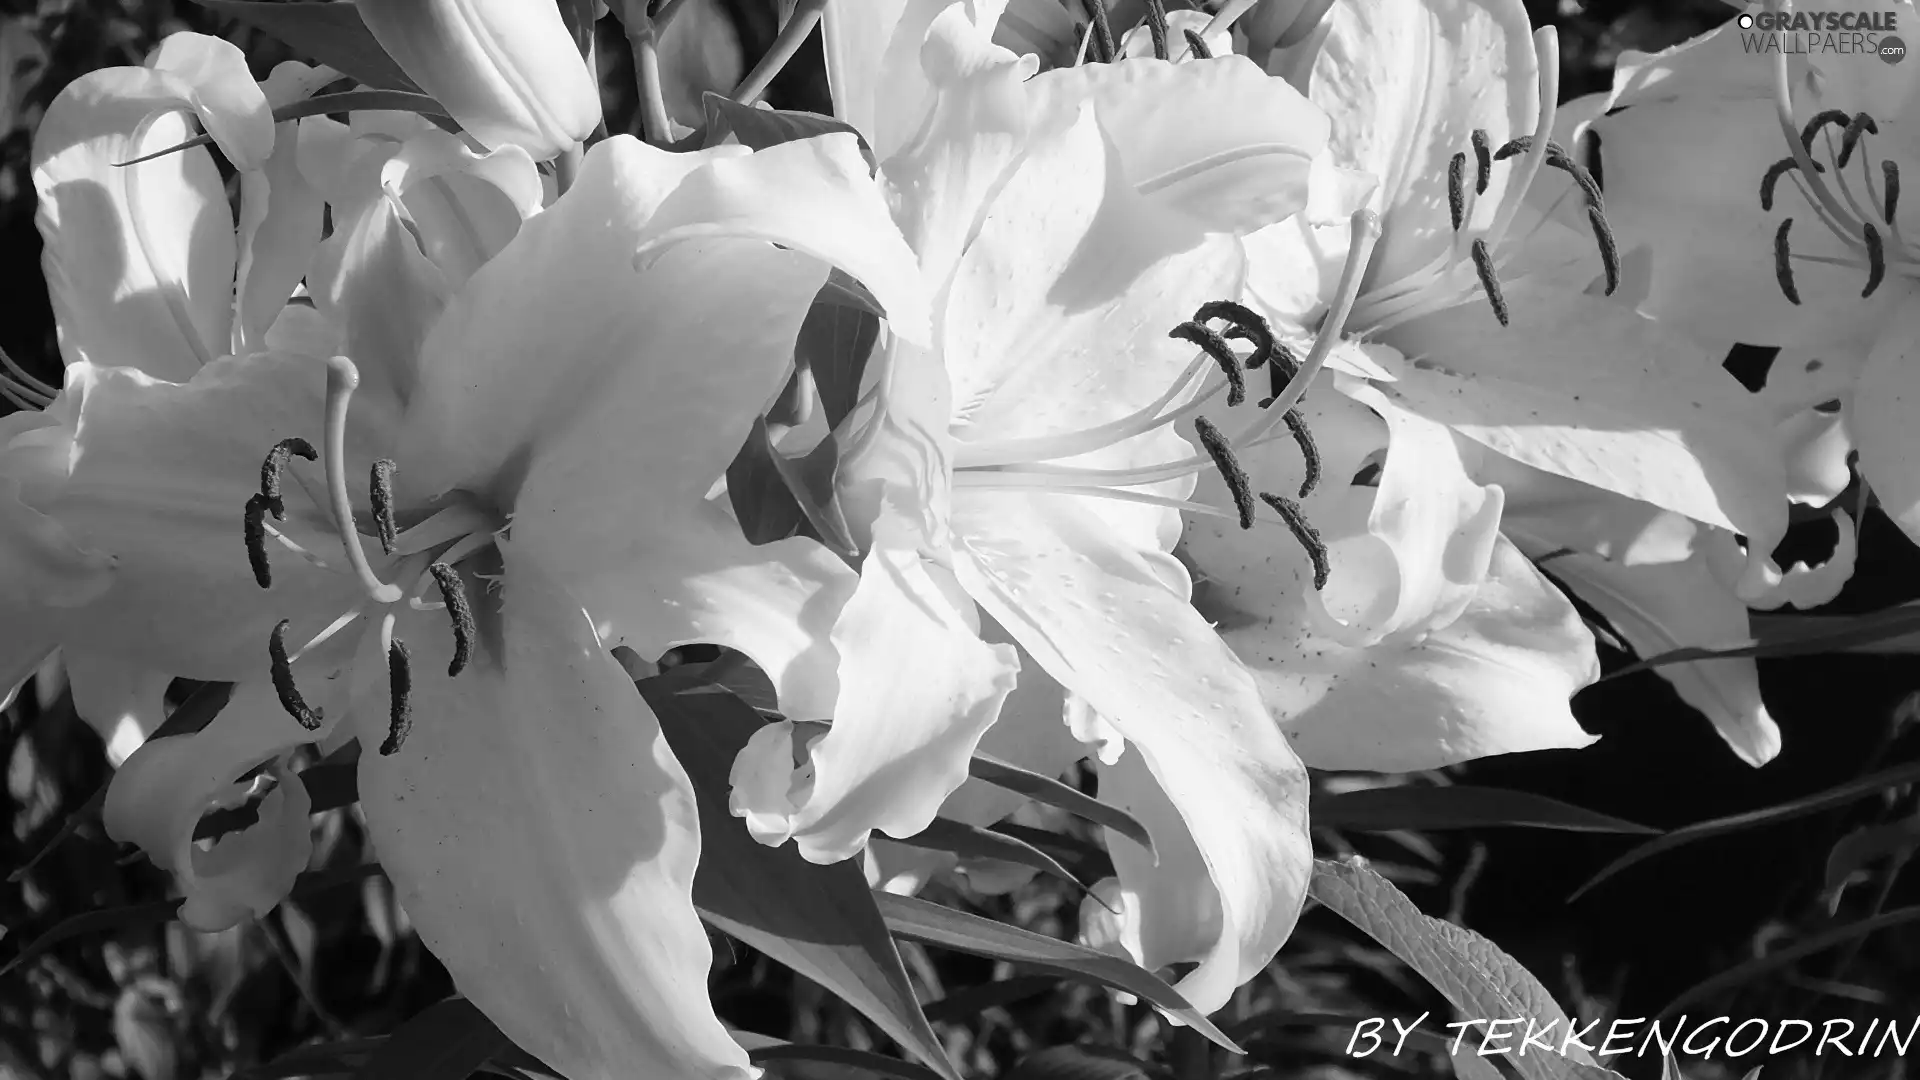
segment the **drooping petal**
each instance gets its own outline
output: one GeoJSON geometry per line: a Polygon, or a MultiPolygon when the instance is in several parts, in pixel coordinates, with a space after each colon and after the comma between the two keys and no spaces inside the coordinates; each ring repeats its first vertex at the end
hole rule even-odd
{"type": "Polygon", "coordinates": [[[320,241],[324,215],[323,200],[298,168],[297,124],[282,124],[272,153],[261,169],[242,173],[236,283],[230,352],[236,355],[265,347],[265,334],[305,275],[320,241]]]}
{"type": "Polygon", "coordinates": [[[382,164],[381,187],[401,196],[424,254],[439,267],[453,289],[463,286],[474,270],[504,249],[525,219],[541,211],[543,196],[542,180],[532,159],[516,145],[477,155],[454,137],[436,129],[409,138],[396,155],[382,164]]]}
{"type": "Polygon", "coordinates": [[[75,643],[62,650],[76,714],[102,737],[110,764],[118,768],[138,749],[165,718],[164,695],[173,678],[166,672],[133,666],[107,655],[90,651],[81,643],[75,643]]]}
{"type": "Polygon", "coordinates": [[[465,483],[489,488],[500,468],[547,434],[598,419],[618,423],[623,436],[603,449],[648,462],[620,482],[658,492],[707,490],[739,447],[753,419],[781,385],[800,324],[827,272],[818,255],[869,278],[875,294],[907,323],[924,316],[926,299],[849,135],[792,143],[757,153],[669,154],[622,136],[596,144],[568,196],[526,223],[505,250],[474,274],[426,340],[398,484],[430,495],[465,483]],[[649,235],[677,224],[702,229],[703,239],[669,242],[636,271],[633,255],[649,235]]]}
{"type": "Polygon", "coordinates": [[[933,24],[945,11],[969,41],[985,46],[1006,3],[996,0],[829,0],[822,22],[827,73],[836,115],[862,133],[878,158],[883,161],[916,136],[935,96],[934,81],[923,67],[922,52],[933,24]]]}
{"type": "Polygon", "coordinates": [[[1913,409],[1920,404],[1920,336],[1920,302],[1903,307],[1876,343],[1853,391],[1848,421],[1851,433],[1860,453],[1859,468],[1879,499],[1882,508],[1910,538],[1920,538],[1920,432],[1913,423],[1913,409]]]}
{"type": "Polygon", "coordinates": [[[143,68],[109,68],[92,71],[69,84],[50,105],[36,133],[32,166],[37,202],[36,223],[45,243],[42,261],[65,361],[134,366],[166,378],[182,380],[228,348],[235,254],[233,223],[221,181],[208,150],[198,147],[125,167],[120,164],[185,141],[195,134],[189,115],[180,107],[186,90],[175,76],[143,68]]]}
{"type": "Polygon", "coordinates": [[[291,750],[320,736],[301,727],[281,707],[269,682],[263,677],[237,684],[225,709],[199,732],[149,741],[128,758],[110,783],[103,818],[110,837],[139,845],[156,865],[174,872],[186,899],[182,920],[199,931],[221,930],[272,909],[284,896],[309,859],[308,797],[304,786],[276,764],[291,750]],[[277,786],[261,805],[259,822],[202,850],[194,841],[195,828],[208,811],[243,802],[251,785],[240,779],[263,762],[271,761],[277,786]]]}
{"type": "Polygon", "coordinates": [[[601,120],[601,102],[595,75],[588,70],[557,7],[514,0],[356,0],[357,10],[377,41],[417,84],[444,106],[467,132],[487,147],[520,146],[537,160],[547,160],[587,138],[601,120]]]}
{"type": "MultiPolygon", "coordinates": [[[[1336,4],[1328,16],[1329,32],[1312,68],[1310,97],[1332,120],[1330,143],[1336,164],[1378,175],[1382,235],[1363,282],[1368,289],[1407,278],[1447,252],[1455,240],[1448,209],[1448,168],[1454,153],[1471,151],[1471,132],[1485,128],[1496,145],[1533,130],[1539,109],[1538,71],[1527,13],[1519,0],[1386,0],[1380,3],[1336,4]]],[[[1477,196],[1474,206],[1492,208],[1506,200],[1512,167],[1495,165],[1486,192],[1477,196]]]]}
{"type": "Polygon", "coordinates": [[[955,588],[934,579],[949,572],[922,559],[922,541],[909,516],[884,508],[874,528],[874,544],[863,563],[860,585],[834,625],[832,640],[840,659],[840,692],[829,731],[811,745],[812,787],[788,825],[801,854],[812,862],[832,863],[855,855],[875,829],[901,839],[919,833],[931,822],[945,799],[967,778],[968,760],[1014,685],[1019,661],[1011,645],[987,645],[954,602],[955,588]]]}
{"type": "Polygon", "coordinates": [[[1518,461],[1742,533],[1767,552],[1785,532],[1787,506],[1784,468],[1769,420],[1713,355],[1690,339],[1603,299],[1526,287],[1509,294],[1512,325],[1500,329],[1480,307],[1454,308],[1415,320],[1396,331],[1393,343],[1416,362],[1384,390],[1406,406],[1518,461]]]}
{"type": "MultiPolygon", "coordinates": [[[[1102,830],[1117,873],[1117,884],[1107,895],[1119,914],[1106,913],[1081,932],[1090,945],[1121,953],[1152,971],[1208,953],[1223,932],[1220,894],[1204,851],[1196,842],[1188,821],[1152,772],[1140,748],[1130,747],[1116,764],[1099,767],[1099,798],[1132,815],[1147,829],[1155,844],[1152,854],[1113,830],[1102,830]]],[[[1258,828],[1261,824],[1249,819],[1243,827],[1258,828]]],[[[1209,1007],[1190,997],[1204,1013],[1209,1007]]]]}
{"type": "Polygon", "coordinates": [[[196,33],[184,32],[170,35],[162,41],[147,64],[150,69],[175,77],[186,91],[183,103],[191,107],[224,156],[242,172],[263,168],[276,143],[271,107],[261,86],[250,76],[244,51],[226,40],[196,33]]]}
{"type": "MultiPolygon", "coordinates": [[[[259,490],[261,463],[275,443],[293,436],[320,444],[325,368],[318,359],[290,354],[263,353],[215,361],[184,385],[159,381],[133,368],[69,367],[67,394],[75,400],[71,476],[39,509],[61,523],[82,546],[114,559],[113,586],[93,603],[64,617],[86,643],[181,677],[234,680],[257,675],[265,668],[267,636],[280,619],[292,620],[291,638],[304,642],[363,597],[352,574],[321,570],[270,539],[267,543],[273,588],[261,589],[250,570],[242,526],[246,501],[259,490]]],[[[287,521],[272,523],[336,566],[345,564],[328,516],[310,493],[321,492],[319,467],[295,458],[282,476],[287,521]]],[[[349,425],[358,476],[377,453],[380,434],[349,425]]],[[[385,564],[376,548],[372,555],[376,569],[385,564]]]]}
{"type": "Polygon", "coordinates": [[[1050,113],[1089,100],[1116,151],[1122,175],[1149,204],[1177,212],[1205,231],[1247,233],[1282,220],[1307,205],[1310,162],[1328,146],[1328,116],[1282,80],[1272,78],[1242,56],[1226,55],[1176,64],[1147,60],[1137,63],[1094,64],[1056,70],[1037,76],[1028,87],[1050,113]]]}
{"type": "MultiPolygon", "coordinates": [[[[375,846],[423,940],[447,966],[457,986],[519,1045],[575,1080],[607,1080],[639,1074],[746,1080],[748,1060],[714,1016],[705,985],[712,951],[691,904],[691,885],[700,850],[699,821],[691,785],[632,681],[605,651],[580,607],[513,543],[502,543],[504,575],[498,595],[471,581],[480,640],[473,662],[457,679],[443,675],[451,648],[442,621],[403,615],[401,629],[413,651],[412,730],[396,754],[361,756],[359,788],[375,846]]],[[[386,709],[372,709],[362,743],[385,732],[386,709]]]]}
{"type": "MultiPolygon", "coordinates": [[[[67,480],[72,425],[54,421],[16,435],[0,447],[0,583],[0,605],[9,613],[8,622],[35,621],[26,613],[44,605],[75,607],[96,599],[111,585],[112,560],[106,553],[87,550],[69,528],[40,509],[67,480]]],[[[7,434],[8,421],[54,418],[21,412],[0,421],[0,438],[7,434]]],[[[68,398],[60,398],[52,408],[60,410],[68,398]]],[[[0,660],[0,671],[11,666],[0,660]]]]}
{"type": "Polygon", "coordinates": [[[443,272],[421,251],[417,232],[409,226],[401,199],[383,192],[323,244],[315,257],[309,278],[317,310],[343,333],[342,346],[360,372],[363,387],[374,391],[365,398],[402,409],[410,402],[419,379],[423,345],[453,293],[443,272]]]}
{"type": "Polygon", "coordinates": [[[963,586],[1053,677],[1114,726],[1137,749],[1197,843],[1221,901],[1220,930],[1188,955],[1164,959],[1201,961],[1176,986],[1202,1012],[1222,1007],[1233,990],[1269,962],[1297,919],[1310,866],[1305,817],[1306,772],[1267,715],[1251,677],[1186,599],[1187,588],[1172,589],[1138,551],[1116,543],[1097,518],[1066,499],[1012,495],[970,501],[955,506],[956,571],[963,586]]]}

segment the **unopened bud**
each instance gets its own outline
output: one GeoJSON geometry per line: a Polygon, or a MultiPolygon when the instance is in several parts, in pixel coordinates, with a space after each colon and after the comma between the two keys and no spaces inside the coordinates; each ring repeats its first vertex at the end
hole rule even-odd
{"type": "Polygon", "coordinates": [[[587,68],[553,0],[355,0],[360,16],[379,43],[419,86],[434,97],[467,132],[491,150],[517,144],[537,160],[550,159],[584,140],[601,121],[601,108],[596,78],[587,68]]]}

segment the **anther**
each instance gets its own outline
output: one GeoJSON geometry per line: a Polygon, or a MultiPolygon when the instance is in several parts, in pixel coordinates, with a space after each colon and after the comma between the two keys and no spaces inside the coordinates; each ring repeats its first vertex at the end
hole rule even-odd
{"type": "Polygon", "coordinates": [[[1790,217],[1783,220],[1776,233],[1774,247],[1776,277],[1781,291],[1789,301],[1797,305],[1801,303],[1792,273],[1789,234],[1794,219],[1790,217]]]}
{"type": "Polygon", "coordinates": [[[1105,0],[1081,0],[1089,16],[1091,39],[1088,52],[1096,62],[1112,63],[1116,58],[1117,53],[1106,6],[1105,0]]]}
{"type": "Polygon", "coordinates": [[[1824,127],[1830,124],[1847,128],[1854,119],[1842,109],[1828,109],[1818,114],[1808,121],[1799,134],[1802,148],[1811,154],[1814,139],[1824,127]]]}
{"type": "Polygon", "coordinates": [[[1492,162],[1491,155],[1490,136],[1485,129],[1476,128],[1472,133],[1471,140],[1476,163],[1476,194],[1485,194],[1490,183],[1492,162]]]}
{"type": "Polygon", "coordinates": [[[1231,407],[1244,403],[1246,391],[1244,375],[1238,358],[1229,344],[1220,334],[1199,322],[1189,321],[1176,326],[1167,336],[1192,343],[1216,361],[1228,379],[1227,405],[1231,407]]]}
{"type": "Polygon", "coordinates": [[[390,701],[389,734],[378,750],[384,756],[390,756],[398,752],[411,730],[411,685],[410,654],[404,642],[396,639],[390,642],[388,652],[390,701]]]}
{"type": "Polygon", "coordinates": [[[1212,55],[1209,48],[1201,35],[1193,29],[1184,29],[1183,33],[1187,41],[1193,59],[1204,60],[1211,59],[1212,55]]]}
{"type": "MultiPolygon", "coordinates": [[[[1603,197],[1599,181],[1557,142],[1550,140],[1546,144],[1544,162],[1549,166],[1567,173],[1582,190],[1589,205],[1603,205],[1603,197]]],[[[1495,161],[1531,151],[1533,144],[1533,136],[1518,136],[1502,146],[1494,155],[1495,161]]]]}
{"type": "Polygon", "coordinates": [[[1194,421],[1199,440],[1224,478],[1235,504],[1241,529],[1252,529],[1255,519],[1255,504],[1250,479],[1233,454],[1230,444],[1224,434],[1204,416],[1197,416],[1194,421]]]}
{"type": "Polygon", "coordinates": [[[1147,0],[1147,10],[1146,21],[1151,39],[1154,58],[1161,60],[1170,60],[1170,53],[1167,41],[1168,21],[1162,0],[1147,0]]]}
{"type": "Polygon", "coordinates": [[[1590,203],[1586,208],[1591,228],[1600,252],[1606,279],[1605,295],[1612,296],[1618,288],[1620,277],[1620,260],[1615,237],[1601,207],[1590,203]]]}
{"type": "Polygon", "coordinates": [[[1470,253],[1481,284],[1500,324],[1504,327],[1509,325],[1509,311],[1496,275],[1494,263],[1485,239],[1476,239],[1471,246],[1470,253]]]}
{"type": "Polygon", "coordinates": [[[291,454],[309,461],[318,461],[318,454],[309,442],[294,436],[276,443],[261,464],[259,492],[268,500],[268,507],[277,520],[284,520],[285,514],[281,493],[281,474],[291,454]]]}
{"type": "Polygon", "coordinates": [[[1848,122],[1842,136],[1841,146],[1835,161],[1837,167],[1844,169],[1848,163],[1863,134],[1879,134],[1877,124],[1871,116],[1864,112],[1859,112],[1848,122]]]}
{"type": "Polygon", "coordinates": [[[1465,170],[1467,155],[1463,152],[1455,152],[1450,160],[1448,172],[1448,203],[1452,228],[1457,233],[1464,223],[1465,213],[1465,170]]]}
{"type": "Polygon", "coordinates": [[[448,668],[449,677],[458,676],[470,662],[476,628],[464,585],[457,571],[446,562],[436,562],[428,568],[439,588],[451,620],[454,639],[454,652],[448,668]]]}
{"type": "Polygon", "coordinates": [[[1894,223],[1900,192],[1900,176],[1897,163],[1892,160],[1883,160],[1882,165],[1884,193],[1883,200],[1883,220],[1891,227],[1894,223]]]}
{"type": "Polygon", "coordinates": [[[272,499],[264,493],[256,493],[246,502],[243,531],[248,560],[257,584],[262,589],[270,589],[272,582],[271,569],[265,545],[266,535],[264,518],[272,509],[272,499]]]}
{"type": "Polygon", "coordinates": [[[1884,281],[1887,268],[1882,239],[1878,231],[1873,224],[1867,222],[1864,226],[1864,239],[1866,244],[1869,267],[1869,276],[1868,281],[1861,295],[1863,299],[1871,296],[1884,281]]]}
{"type": "Polygon", "coordinates": [[[1249,341],[1254,347],[1254,352],[1242,362],[1244,369],[1255,370],[1265,364],[1279,346],[1266,319],[1246,306],[1229,300],[1216,300],[1204,304],[1194,313],[1194,321],[1204,324],[1217,319],[1233,324],[1222,336],[1229,338],[1237,338],[1249,341]]]}
{"type": "MultiPolygon", "coordinates": [[[[1797,168],[1797,160],[1790,156],[1772,164],[1764,176],[1760,191],[1763,212],[1772,212],[1778,182],[1783,176],[1797,168]]],[[[1817,162],[1812,162],[1817,172],[1825,173],[1825,168],[1817,162]]]]}
{"type": "Polygon", "coordinates": [[[1313,569],[1315,590],[1323,589],[1330,578],[1331,568],[1327,547],[1317,530],[1311,524],[1298,504],[1282,496],[1263,492],[1258,497],[1280,516],[1310,559],[1313,569]]]}
{"type": "Polygon", "coordinates": [[[1284,418],[1303,460],[1305,470],[1299,493],[1301,498],[1307,498],[1320,482],[1323,469],[1321,456],[1314,437],[1297,409],[1288,411],[1284,418]]]}
{"type": "Polygon", "coordinates": [[[370,504],[379,539],[384,553],[388,555],[393,554],[398,531],[394,515],[392,477],[397,467],[395,462],[390,459],[380,459],[371,465],[369,485],[370,504]]]}
{"type": "Polygon", "coordinates": [[[318,730],[322,725],[322,714],[305,703],[295,683],[285,642],[285,636],[291,620],[281,620],[272,631],[269,644],[271,680],[281,705],[295,721],[308,731],[318,730]]]}

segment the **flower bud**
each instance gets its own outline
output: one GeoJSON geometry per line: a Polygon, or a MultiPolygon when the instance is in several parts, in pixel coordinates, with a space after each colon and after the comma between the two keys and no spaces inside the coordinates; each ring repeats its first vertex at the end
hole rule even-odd
{"type": "Polygon", "coordinates": [[[585,139],[602,119],[598,88],[552,0],[355,0],[362,19],[383,48],[420,87],[439,101],[465,130],[491,150],[516,144],[537,160],[550,159],[585,139]]]}

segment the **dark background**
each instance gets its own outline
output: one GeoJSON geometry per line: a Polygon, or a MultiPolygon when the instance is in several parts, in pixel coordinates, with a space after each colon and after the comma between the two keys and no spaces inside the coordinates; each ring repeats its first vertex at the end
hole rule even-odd
{"type": "MultiPolygon", "coordinates": [[[[1781,944],[1918,901],[1896,862],[1877,862],[1830,916],[1822,880],[1833,843],[1857,827],[1913,816],[1914,800],[1903,791],[1876,795],[1832,811],[1699,844],[1640,864],[1569,905],[1568,894],[1632,843],[1626,839],[1521,830],[1321,838],[1330,851],[1360,850],[1393,875],[1428,912],[1463,921],[1517,956],[1582,1018],[1648,1017],[1691,985],[1781,944]]],[[[72,942],[0,982],[0,1077],[220,1076],[311,1039],[377,1035],[451,991],[443,971],[409,934],[381,880],[285,907],[257,925],[206,938],[173,928],[135,927],[72,942]]],[[[1764,690],[1786,740],[1780,759],[1757,771],[1737,761],[1705,722],[1650,673],[1590,687],[1575,702],[1582,723],[1605,738],[1590,750],[1500,758],[1450,772],[1457,781],[1531,790],[1663,829],[1780,803],[1916,756],[1916,738],[1895,722],[1897,707],[1920,686],[1906,657],[1839,656],[1761,662],[1764,690]]],[[[957,1061],[975,1075],[997,1075],[1033,1048],[1082,1039],[1166,1060],[1167,1039],[1149,1013],[1086,987],[1015,981],[981,997],[948,999],[932,1011],[957,1061]]],[[[25,692],[0,723],[0,747],[8,766],[7,826],[0,829],[0,868],[21,865],[106,776],[98,742],[54,685],[25,692]]],[[[1912,929],[1895,929],[1757,977],[1693,1010],[1695,1016],[1909,1018],[1919,1012],[1912,929]]],[[[30,17],[49,55],[20,102],[29,122],[69,78],[92,67],[135,63],[165,33],[184,28],[234,35],[265,70],[285,49],[183,2],[7,2],[0,11],[30,17]]],[[[1269,978],[1249,986],[1228,1019],[1272,1011],[1415,1015],[1438,1000],[1383,954],[1324,912],[1310,912],[1269,978]]],[[[92,828],[16,884],[0,884],[1,960],[63,915],[166,897],[166,882],[141,861],[119,862],[115,847],[92,828]]],[[[1535,22],[1560,27],[1566,97],[1604,89],[1621,48],[1661,49],[1731,15],[1719,2],[1530,2],[1535,22]]],[[[0,346],[45,379],[58,372],[25,164],[30,135],[17,126],[0,145],[0,346]]],[[[797,1041],[886,1048],[852,1012],[743,947],[720,941],[715,1000],[731,1023],[797,1041]]],[[[1415,1075],[1441,1066],[1426,1059],[1337,1064],[1346,1028],[1282,1027],[1255,1041],[1253,1061],[1214,1061],[1222,1069],[1272,1065],[1288,1076],[1415,1075]]],[[[1830,611],[1861,612],[1920,596],[1920,562],[1906,539],[1874,510],[1863,527],[1859,572],[1830,611]]],[[[1072,934],[1077,901],[1063,889],[1041,882],[1004,898],[938,893],[1044,933],[1072,934]]],[[[908,948],[908,960],[929,1001],[1012,974],[1005,965],[908,948]]],[[[616,23],[600,26],[610,126],[631,131],[634,90],[616,23]]],[[[817,45],[808,45],[768,95],[780,107],[827,110],[817,45]]],[[[750,67],[777,29],[770,3],[724,0],[750,67]]],[[[351,814],[328,814],[320,860],[357,861],[362,840],[351,814]]],[[[1904,1075],[1897,1061],[1825,1063],[1830,1077],[1904,1075]]],[[[1812,1063],[1780,1060],[1768,1076],[1814,1075],[1812,1063]]],[[[1745,378],[1764,370],[1765,354],[1743,353],[1734,365],[1745,378]]],[[[1634,1077],[1659,1075],[1655,1063],[1612,1063],[1634,1077]]],[[[1814,530],[1798,544],[1831,544],[1814,530]]]]}

